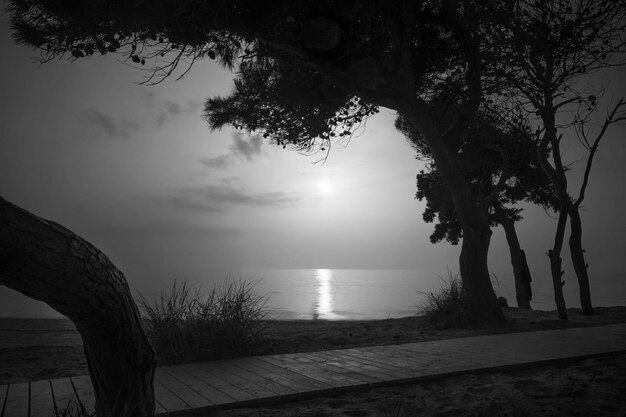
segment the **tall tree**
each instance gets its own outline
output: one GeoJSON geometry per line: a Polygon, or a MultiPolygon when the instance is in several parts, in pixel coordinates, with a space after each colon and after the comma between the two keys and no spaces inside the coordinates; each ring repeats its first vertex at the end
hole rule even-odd
{"type": "Polygon", "coordinates": [[[474,119],[483,96],[483,73],[491,62],[485,60],[490,48],[486,43],[493,23],[493,9],[479,1],[400,1],[391,3],[382,1],[275,1],[271,6],[251,0],[203,2],[198,0],[176,3],[169,0],[125,3],[30,0],[13,2],[13,26],[17,40],[40,48],[46,59],[66,54],[78,59],[92,54],[123,53],[131,63],[154,65],[153,77],[171,75],[178,64],[206,57],[218,59],[224,64],[238,70],[234,91],[229,97],[208,100],[205,115],[213,129],[227,124],[262,134],[279,144],[304,149],[328,148],[334,138],[349,136],[357,126],[380,107],[393,108],[421,133],[452,196],[463,234],[460,271],[467,294],[474,302],[476,318],[503,319],[491,284],[487,263],[487,255],[491,234],[489,221],[473,195],[471,184],[464,178],[457,150],[470,122],[474,119]],[[431,86],[446,84],[456,87],[448,103],[450,112],[446,123],[434,123],[434,113],[441,108],[431,104],[431,86]]]}
{"type": "MultiPolygon", "coordinates": [[[[480,116],[470,128],[459,150],[465,174],[489,219],[491,226],[501,225],[504,229],[511,257],[516,293],[516,300],[519,307],[530,308],[530,295],[524,281],[523,262],[519,241],[514,223],[522,219],[520,214],[522,210],[511,206],[525,200],[548,208],[555,208],[559,202],[553,194],[549,180],[543,173],[537,162],[536,139],[525,120],[517,117],[504,120],[499,116],[482,111],[480,116]]],[[[427,171],[421,171],[417,176],[417,189],[416,198],[427,201],[422,218],[427,222],[438,220],[430,237],[432,244],[445,240],[456,246],[462,237],[462,229],[459,223],[450,194],[441,180],[436,164],[430,160],[430,154],[420,138],[419,133],[406,128],[401,118],[395,124],[407,137],[416,150],[420,158],[430,161],[427,171]]]]}
{"type": "Polygon", "coordinates": [[[80,333],[96,398],[96,415],[104,417],[145,417],[154,415],[154,402],[153,379],[155,363],[155,355],[142,328],[139,313],[124,276],[105,255],[92,245],[62,226],[34,215],[0,198],[0,284],[16,290],[30,297],[44,302],[73,321],[80,333]]]}
{"type": "Polygon", "coordinates": [[[582,311],[586,314],[593,313],[587,265],[582,244],[582,224],[579,207],[583,201],[594,157],[606,129],[611,124],[624,119],[624,104],[622,100],[610,110],[594,138],[589,129],[588,117],[597,107],[598,95],[578,88],[582,77],[604,68],[625,65],[623,59],[626,48],[625,26],[626,18],[626,2],[622,0],[558,0],[547,2],[539,0],[517,0],[510,2],[509,12],[504,20],[505,30],[498,33],[500,45],[504,45],[502,60],[509,66],[502,74],[508,74],[510,85],[509,95],[516,98],[518,106],[526,109],[529,115],[536,115],[542,136],[539,146],[539,162],[551,181],[560,202],[558,223],[553,247],[549,252],[555,296],[560,318],[567,319],[562,290],[561,252],[568,215],[570,220],[570,254],[579,285],[582,311]],[[567,168],[561,157],[561,143],[563,136],[576,132],[588,153],[583,181],[577,197],[573,197],[568,189],[567,168]]]}

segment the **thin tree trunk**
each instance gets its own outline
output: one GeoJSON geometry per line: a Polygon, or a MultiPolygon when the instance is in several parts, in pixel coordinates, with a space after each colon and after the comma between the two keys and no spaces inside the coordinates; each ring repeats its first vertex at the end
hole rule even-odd
{"type": "Polygon", "coordinates": [[[530,298],[526,287],[523,281],[523,271],[522,264],[521,249],[513,220],[505,220],[500,222],[504,229],[510,253],[514,277],[516,296],[517,305],[522,308],[531,309],[530,298]]]}
{"type": "Polygon", "coordinates": [[[40,218],[0,198],[0,283],[33,298],[44,302],[74,322],[82,338],[90,375],[96,399],[96,412],[99,417],[146,417],[154,415],[154,398],[153,383],[155,363],[155,355],[141,326],[140,316],[124,276],[105,255],[88,242],[58,224],[40,218]]]}
{"type": "Polygon", "coordinates": [[[562,289],[564,283],[561,279],[563,275],[561,254],[568,213],[568,207],[571,203],[567,190],[567,180],[560,155],[559,139],[557,135],[554,116],[555,112],[551,105],[551,91],[547,90],[544,93],[548,107],[541,112],[541,116],[546,130],[543,137],[540,141],[538,148],[538,161],[543,170],[549,178],[553,186],[556,195],[560,202],[559,213],[553,248],[547,252],[551,266],[551,272],[555,297],[555,301],[560,319],[564,320],[568,320],[565,302],[562,289]],[[547,158],[551,150],[555,166],[551,165],[547,158]],[[549,145],[553,146],[550,151],[549,145]]]}
{"type": "Polygon", "coordinates": [[[553,248],[548,251],[547,254],[550,260],[553,285],[555,300],[559,317],[562,320],[568,320],[568,316],[562,288],[565,282],[561,280],[564,273],[562,269],[562,259],[560,255],[562,248],[564,238],[565,228],[567,220],[567,213],[565,208],[561,207],[559,214],[556,233],[553,248]]]}
{"type": "Polygon", "coordinates": [[[585,260],[584,251],[582,248],[582,224],[578,207],[573,204],[569,208],[568,212],[570,220],[570,236],[569,240],[570,252],[573,265],[578,281],[581,306],[583,314],[593,314],[594,310],[592,305],[590,287],[588,273],[588,266],[585,260]]]}

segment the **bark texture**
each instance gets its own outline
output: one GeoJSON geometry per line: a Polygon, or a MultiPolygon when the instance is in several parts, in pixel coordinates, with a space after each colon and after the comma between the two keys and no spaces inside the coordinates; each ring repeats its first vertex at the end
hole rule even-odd
{"type": "Polygon", "coordinates": [[[506,221],[501,221],[509,248],[514,276],[517,306],[522,308],[531,309],[530,298],[527,288],[523,281],[523,267],[522,262],[521,249],[513,220],[504,220],[506,221]]]}
{"type": "Polygon", "coordinates": [[[141,326],[140,316],[124,276],[103,253],[88,242],[67,229],[55,223],[38,217],[0,197],[0,283],[25,295],[44,302],[74,322],[83,340],[85,354],[96,398],[96,412],[99,417],[145,417],[154,415],[154,398],[153,383],[155,363],[155,354],[141,326]]]}
{"type": "Polygon", "coordinates": [[[579,287],[579,292],[581,307],[583,314],[593,314],[594,310],[592,305],[589,279],[588,272],[588,266],[585,260],[584,251],[582,247],[582,224],[580,214],[577,206],[571,205],[569,209],[570,227],[570,232],[569,245],[571,258],[578,281],[579,287]]]}
{"type": "Polygon", "coordinates": [[[565,228],[567,220],[567,212],[563,209],[559,211],[559,215],[553,248],[548,251],[547,254],[550,260],[552,280],[555,298],[559,319],[564,320],[568,320],[568,316],[562,288],[564,286],[565,282],[561,279],[564,273],[562,269],[562,259],[560,255],[564,238],[565,228]]]}

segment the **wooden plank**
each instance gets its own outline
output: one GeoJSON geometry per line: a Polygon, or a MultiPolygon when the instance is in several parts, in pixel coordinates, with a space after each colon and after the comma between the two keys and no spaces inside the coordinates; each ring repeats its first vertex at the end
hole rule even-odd
{"type": "Polygon", "coordinates": [[[351,349],[347,353],[354,356],[358,356],[368,360],[377,366],[394,371],[398,371],[403,370],[414,375],[424,371],[424,369],[437,367],[432,358],[423,356],[419,357],[411,354],[395,351],[388,347],[381,347],[381,349],[375,350],[369,349],[365,351],[359,351],[359,349],[351,349]]]}
{"type": "Polygon", "coordinates": [[[50,416],[55,414],[54,402],[53,397],[51,383],[47,380],[31,382],[30,387],[30,417],[36,417],[43,416],[45,417],[50,416]]]}
{"type": "Polygon", "coordinates": [[[8,388],[8,395],[4,406],[3,417],[29,417],[29,383],[20,383],[16,384],[10,384],[8,388]]]}
{"type": "Polygon", "coordinates": [[[206,363],[194,364],[199,369],[204,370],[206,374],[211,375],[210,380],[205,381],[231,396],[230,388],[235,387],[252,396],[252,398],[257,399],[270,397],[275,395],[272,391],[261,385],[240,376],[232,370],[232,366],[226,366],[223,361],[217,361],[206,363]]]}
{"type": "Polygon", "coordinates": [[[224,380],[215,374],[209,365],[203,363],[203,366],[196,366],[197,364],[178,365],[177,368],[197,378],[207,385],[211,386],[221,392],[239,402],[249,401],[250,400],[258,398],[257,397],[245,390],[224,380]]]}
{"type": "Polygon", "coordinates": [[[240,366],[258,369],[256,372],[265,372],[267,376],[283,384],[290,384],[296,391],[302,392],[328,389],[329,385],[290,370],[266,362],[256,357],[239,358],[240,366]]]}
{"type": "Polygon", "coordinates": [[[315,352],[315,355],[319,356],[326,360],[328,364],[332,364],[344,362],[346,367],[350,367],[362,373],[379,378],[384,380],[393,378],[394,379],[403,379],[409,377],[410,373],[396,369],[389,369],[380,365],[364,356],[356,356],[346,352],[340,351],[334,351],[332,352],[315,352]]]}
{"type": "Polygon", "coordinates": [[[281,357],[263,357],[262,359],[275,365],[284,367],[292,371],[325,383],[333,387],[343,387],[353,385],[363,385],[362,378],[356,378],[346,373],[337,371],[321,365],[317,363],[311,363],[309,358],[303,358],[303,361],[300,361],[296,358],[290,358],[287,360],[281,357]]]}
{"type": "Polygon", "coordinates": [[[69,402],[76,399],[76,396],[73,387],[69,378],[64,378],[60,379],[56,379],[49,381],[51,382],[53,397],[55,405],[55,409],[58,414],[68,406],[69,402]]]}
{"type": "Polygon", "coordinates": [[[154,390],[155,398],[166,413],[188,409],[190,408],[186,403],[174,394],[171,391],[155,378],[154,385],[154,390]]]}
{"type": "Polygon", "coordinates": [[[281,396],[291,394],[298,392],[291,387],[288,383],[282,384],[270,378],[268,374],[257,368],[243,365],[237,358],[236,360],[224,361],[223,365],[228,366],[231,373],[243,379],[256,384],[265,388],[272,392],[277,396],[281,396]]]}
{"type": "Polygon", "coordinates": [[[185,371],[177,366],[166,366],[168,367],[159,368],[164,372],[168,373],[171,377],[175,378],[192,390],[204,398],[211,405],[229,403],[234,402],[235,400],[217,389],[206,383],[197,377],[185,371]]]}
{"type": "Polygon", "coordinates": [[[156,415],[167,414],[167,410],[162,406],[158,400],[158,399],[155,398],[155,413],[156,415]]]}
{"type": "MultiPolygon", "coordinates": [[[[202,408],[213,404],[209,400],[190,388],[179,380],[168,373],[161,368],[157,368],[155,371],[155,379],[164,385],[169,390],[186,404],[187,404],[187,408],[202,408]]],[[[166,406],[171,412],[171,407],[166,406]]]]}
{"type": "Polygon", "coordinates": [[[326,364],[341,367],[367,376],[373,379],[373,382],[378,382],[393,379],[403,379],[409,376],[406,374],[401,375],[385,369],[377,367],[349,356],[336,352],[316,352],[312,354],[318,357],[326,363],[326,364]]]}
{"type": "Polygon", "coordinates": [[[327,371],[338,374],[344,377],[354,378],[355,384],[368,384],[376,381],[379,378],[374,378],[361,372],[345,367],[339,362],[336,364],[330,364],[311,353],[305,353],[297,356],[297,360],[301,361],[305,360],[318,368],[329,370],[327,371]]]}
{"type": "Polygon", "coordinates": [[[79,401],[83,404],[88,412],[93,412],[95,409],[95,396],[90,378],[87,374],[83,376],[75,377],[70,378],[72,384],[79,401]]]}
{"type": "MultiPolygon", "coordinates": [[[[484,346],[485,345],[467,344],[469,345],[454,347],[446,346],[447,349],[442,348],[439,352],[430,350],[428,351],[411,346],[407,347],[403,346],[398,346],[394,348],[400,351],[411,352],[424,358],[438,361],[442,368],[450,366],[460,365],[475,366],[484,365],[484,367],[497,366],[502,366],[519,362],[522,355],[514,352],[508,351],[504,348],[484,346]]],[[[536,360],[541,358],[536,355],[523,354],[525,360],[536,360]]]]}

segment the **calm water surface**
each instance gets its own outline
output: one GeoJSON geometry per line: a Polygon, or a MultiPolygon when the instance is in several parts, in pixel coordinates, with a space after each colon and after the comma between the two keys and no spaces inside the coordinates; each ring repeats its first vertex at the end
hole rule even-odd
{"type": "MultiPolygon", "coordinates": [[[[277,317],[281,319],[328,319],[332,320],[353,319],[378,319],[403,317],[416,314],[416,305],[420,304],[427,297],[427,293],[438,290],[449,278],[431,271],[411,270],[360,270],[338,269],[277,269],[253,271],[241,274],[242,277],[250,277],[256,281],[256,289],[259,294],[269,294],[268,305],[276,309],[277,317]]],[[[601,306],[626,305],[626,278],[615,274],[597,274],[592,282],[592,290],[594,305],[601,306]]],[[[533,308],[541,310],[555,310],[550,276],[538,276],[533,279],[533,308]]],[[[494,275],[493,284],[498,295],[506,297],[511,305],[515,305],[514,285],[511,277],[506,272],[494,275]]],[[[579,307],[577,284],[571,279],[563,289],[568,307],[579,307]]]]}
{"type": "MultiPolygon", "coordinates": [[[[165,276],[128,276],[132,291],[144,294],[150,299],[160,291],[170,289],[176,277],[179,283],[184,280],[189,284],[209,290],[214,284],[222,285],[226,280],[255,281],[255,293],[268,295],[267,306],[271,307],[277,319],[321,319],[340,320],[396,318],[414,315],[417,311],[415,306],[422,302],[428,293],[439,289],[448,279],[445,271],[404,270],[330,269],[266,269],[260,270],[226,271],[200,271],[182,274],[177,277],[165,276]],[[142,288],[136,283],[144,283],[142,288]]],[[[622,274],[595,274],[591,276],[592,302],[597,306],[626,305],[626,276],[622,274]]],[[[58,313],[43,304],[14,293],[11,306],[0,303],[0,317],[61,317],[58,313]]],[[[532,283],[534,297],[531,303],[533,308],[541,310],[555,310],[550,276],[535,274],[532,283]]],[[[516,305],[513,280],[510,271],[495,272],[493,282],[497,294],[506,297],[510,305],[516,305]]],[[[579,307],[577,284],[574,276],[565,276],[564,296],[568,307],[579,307]]]]}

